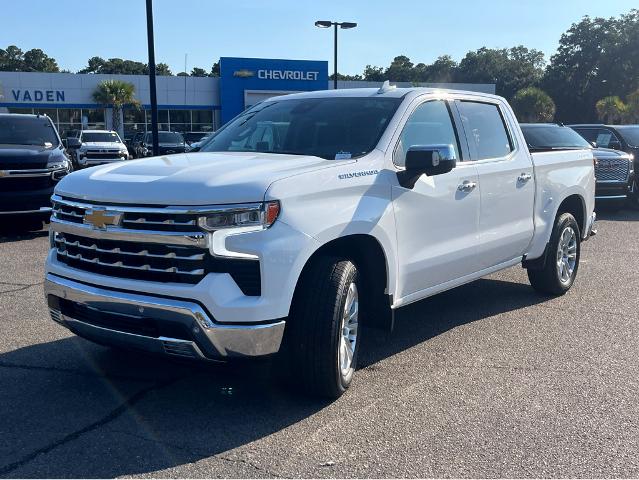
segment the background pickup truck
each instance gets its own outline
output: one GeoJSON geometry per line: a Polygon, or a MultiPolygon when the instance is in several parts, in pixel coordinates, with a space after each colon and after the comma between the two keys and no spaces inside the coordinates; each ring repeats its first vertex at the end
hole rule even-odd
{"type": "Polygon", "coordinates": [[[580,244],[593,232],[595,180],[591,150],[573,150],[530,153],[510,106],[501,97],[467,92],[386,86],[379,88],[301,93],[267,100],[242,113],[205,142],[200,152],[157,157],[83,170],[69,175],[56,188],[51,226],[51,249],[47,258],[45,287],[52,318],[77,334],[103,344],[137,348],[183,358],[221,360],[277,354],[273,367],[296,385],[323,396],[339,397],[351,383],[361,342],[368,326],[391,328],[395,309],[519,263],[527,268],[532,287],[545,294],[562,295],[572,286],[579,266],[580,244]]]}

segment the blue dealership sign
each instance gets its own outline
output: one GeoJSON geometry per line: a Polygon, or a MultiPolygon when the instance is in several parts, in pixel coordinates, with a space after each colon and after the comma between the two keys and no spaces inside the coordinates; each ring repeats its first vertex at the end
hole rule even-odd
{"type": "Polygon", "coordinates": [[[227,122],[241,112],[252,103],[250,98],[256,98],[270,94],[275,95],[290,92],[302,91],[325,90],[328,84],[328,61],[316,61],[221,57],[220,62],[220,79],[221,120],[223,124],[227,122]]]}

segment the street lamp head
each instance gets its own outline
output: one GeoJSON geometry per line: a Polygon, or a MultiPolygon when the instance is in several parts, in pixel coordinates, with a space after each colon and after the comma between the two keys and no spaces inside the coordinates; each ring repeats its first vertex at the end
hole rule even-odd
{"type": "Polygon", "coordinates": [[[316,27],[323,28],[328,28],[332,26],[332,22],[330,21],[316,21],[315,24],[316,27]]]}
{"type": "Polygon", "coordinates": [[[349,22],[342,22],[339,24],[341,29],[348,29],[355,28],[357,25],[357,23],[349,22]]]}

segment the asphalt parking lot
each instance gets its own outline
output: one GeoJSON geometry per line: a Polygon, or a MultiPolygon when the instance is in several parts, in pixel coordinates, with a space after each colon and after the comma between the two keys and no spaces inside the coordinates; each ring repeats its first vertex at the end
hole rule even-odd
{"type": "Polygon", "coordinates": [[[637,270],[639,212],[600,212],[599,235],[584,245],[579,274],[574,288],[564,297],[549,300],[532,292],[523,269],[516,267],[406,308],[399,315],[396,331],[391,335],[371,331],[362,339],[361,365],[350,391],[336,402],[319,401],[287,392],[269,382],[269,365],[206,367],[172,363],[158,358],[115,351],[81,340],[50,320],[42,293],[43,263],[48,243],[46,232],[18,235],[8,229],[0,238],[0,477],[112,477],[117,476],[168,477],[405,477],[549,477],[639,477],[639,274],[637,270]]]}

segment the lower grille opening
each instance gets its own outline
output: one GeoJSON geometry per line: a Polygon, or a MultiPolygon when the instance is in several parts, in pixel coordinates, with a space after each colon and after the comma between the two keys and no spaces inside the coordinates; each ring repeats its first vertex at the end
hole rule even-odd
{"type": "Polygon", "coordinates": [[[157,320],[152,318],[98,310],[89,306],[64,299],[50,296],[49,301],[50,308],[58,310],[64,315],[87,324],[111,330],[154,338],[165,337],[192,341],[189,329],[185,325],[157,320]]]}

